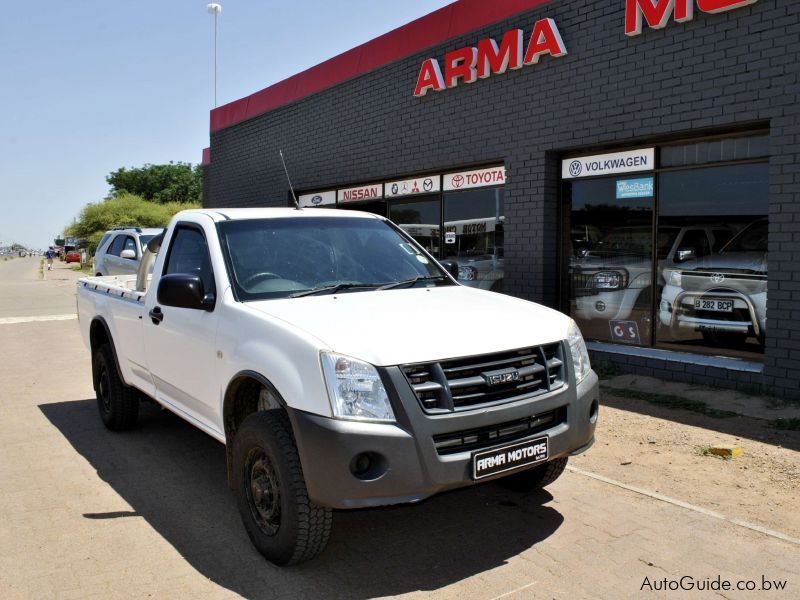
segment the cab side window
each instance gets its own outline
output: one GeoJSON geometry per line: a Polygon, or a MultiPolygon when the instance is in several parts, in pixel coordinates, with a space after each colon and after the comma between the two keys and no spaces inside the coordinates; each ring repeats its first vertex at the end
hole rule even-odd
{"type": "Polygon", "coordinates": [[[206,293],[215,291],[214,277],[207,245],[204,235],[197,229],[180,225],[176,230],[172,241],[163,274],[170,274],[177,273],[198,275],[201,279],[206,293]]]}
{"type": "Polygon", "coordinates": [[[121,251],[125,248],[125,241],[127,236],[123,235],[117,235],[114,239],[109,246],[107,254],[116,256],[120,256],[121,251]]]}
{"type": "Polygon", "coordinates": [[[136,245],[134,238],[129,236],[125,236],[123,250],[132,250],[136,256],[138,255],[136,245]]]}

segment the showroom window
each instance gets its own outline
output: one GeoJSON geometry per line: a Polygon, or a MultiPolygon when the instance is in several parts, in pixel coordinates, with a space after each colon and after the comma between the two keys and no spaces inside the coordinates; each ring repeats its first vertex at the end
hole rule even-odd
{"type": "MultiPolygon", "coordinates": [[[[582,159],[566,159],[563,189],[565,226],[563,253],[566,274],[562,286],[565,308],[578,323],[587,339],[755,359],[762,358],[766,327],[768,182],[768,141],[766,135],[734,138],[730,137],[652,149],[658,164],[639,164],[646,169],[593,177],[574,165],[582,159]]],[[[615,154],[595,156],[594,164],[638,166],[628,158],[622,163],[615,154]]]]}
{"type": "Polygon", "coordinates": [[[411,236],[433,256],[440,258],[440,230],[441,208],[440,196],[436,194],[400,201],[395,200],[389,203],[389,219],[411,236]]]}
{"type": "Polygon", "coordinates": [[[450,171],[444,174],[427,174],[407,179],[384,181],[380,190],[377,184],[366,185],[330,192],[312,192],[300,196],[302,206],[311,206],[324,203],[328,194],[335,194],[337,208],[370,212],[387,217],[438,259],[455,261],[458,265],[459,284],[503,293],[504,229],[505,219],[503,205],[504,196],[505,166],[499,165],[462,171],[450,171]]]}
{"type": "Polygon", "coordinates": [[[489,188],[448,192],[444,194],[444,255],[446,259],[456,261],[459,266],[459,282],[466,285],[503,293],[503,260],[504,228],[503,198],[504,192],[502,188],[489,188]]]}

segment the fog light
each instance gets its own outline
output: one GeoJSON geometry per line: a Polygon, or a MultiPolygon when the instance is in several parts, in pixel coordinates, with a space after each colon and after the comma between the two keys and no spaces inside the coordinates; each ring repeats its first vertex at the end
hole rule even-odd
{"type": "Polygon", "coordinates": [[[603,312],[606,308],[606,304],[602,301],[597,301],[595,305],[596,310],[600,312],[603,312]]]}
{"type": "Polygon", "coordinates": [[[378,479],[386,473],[387,469],[387,461],[382,455],[372,452],[365,452],[357,455],[351,460],[350,467],[351,473],[358,479],[364,481],[370,481],[378,479]]]}
{"type": "Polygon", "coordinates": [[[599,404],[597,400],[595,400],[590,404],[589,415],[589,420],[592,424],[596,423],[598,418],[599,408],[599,404]]]}

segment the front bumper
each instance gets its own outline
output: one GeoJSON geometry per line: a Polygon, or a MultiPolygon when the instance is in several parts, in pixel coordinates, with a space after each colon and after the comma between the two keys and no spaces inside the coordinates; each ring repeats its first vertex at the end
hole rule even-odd
{"type": "Polygon", "coordinates": [[[549,437],[549,460],[587,450],[593,443],[599,395],[599,380],[593,371],[578,385],[568,384],[548,394],[489,407],[455,413],[432,415],[424,414],[412,389],[399,368],[383,368],[384,382],[391,396],[397,424],[364,423],[334,419],[294,410],[289,411],[310,499],[318,504],[334,508],[358,508],[416,502],[443,491],[473,485],[471,451],[443,454],[437,451],[433,437],[505,423],[553,411],[563,411],[564,418],[549,428],[516,441],[545,436],[549,437]],[[371,468],[355,476],[354,462],[363,453],[371,457],[371,468]]]}

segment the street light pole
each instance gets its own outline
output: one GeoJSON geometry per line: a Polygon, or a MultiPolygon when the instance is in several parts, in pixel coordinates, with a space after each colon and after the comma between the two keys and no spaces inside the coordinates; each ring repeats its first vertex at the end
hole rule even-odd
{"type": "Polygon", "coordinates": [[[213,65],[213,75],[214,97],[214,107],[217,107],[217,50],[218,28],[217,24],[219,15],[222,11],[222,6],[217,3],[211,3],[207,5],[207,11],[211,14],[213,14],[214,20],[214,34],[213,57],[214,64],[213,65]]]}

